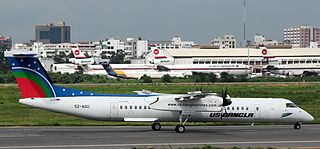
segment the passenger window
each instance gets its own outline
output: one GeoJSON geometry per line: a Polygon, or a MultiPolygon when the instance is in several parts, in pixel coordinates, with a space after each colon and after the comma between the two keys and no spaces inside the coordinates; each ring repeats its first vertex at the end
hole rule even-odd
{"type": "Polygon", "coordinates": [[[127,109],[127,106],[125,106],[125,109],[127,109]]]}
{"type": "Polygon", "coordinates": [[[144,105],[144,109],[147,109],[146,105],[145,107],[144,105]]]}
{"type": "Polygon", "coordinates": [[[247,108],[246,106],[246,110],[249,110],[248,106],[247,108]]]}
{"type": "Polygon", "coordinates": [[[227,110],[230,110],[230,107],[227,107],[227,110]]]}
{"type": "Polygon", "coordinates": [[[234,107],[232,107],[232,110],[234,110],[234,107]]]}
{"type": "Polygon", "coordinates": [[[239,110],[239,107],[237,107],[237,110],[239,110]]]}
{"type": "Polygon", "coordinates": [[[130,109],[132,109],[132,105],[130,105],[130,109]]]}
{"type": "Polygon", "coordinates": [[[140,104],[139,109],[142,109],[142,106],[140,104]]]}
{"type": "Polygon", "coordinates": [[[293,103],[286,103],[286,107],[289,108],[297,108],[297,105],[293,103]]]}
{"type": "Polygon", "coordinates": [[[244,110],[244,107],[241,107],[241,110],[244,110]]]}
{"type": "Polygon", "coordinates": [[[122,109],[123,108],[121,104],[120,109],[122,109]]]}
{"type": "Polygon", "coordinates": [[[256,107],[257,112],[259,109],[259,107],[256,107]]]}
{"type": "Polygon", "coordinates": [[[135,105],[134,108],[137,109],[137,105],[135,105]]]}

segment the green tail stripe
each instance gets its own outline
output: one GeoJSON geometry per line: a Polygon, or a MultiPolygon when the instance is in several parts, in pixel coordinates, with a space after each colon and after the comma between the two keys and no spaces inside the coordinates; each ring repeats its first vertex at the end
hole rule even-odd
{"type": "Polygon", "coordinates": [[[14,74],[16,78],[26,78],[35,82],[41,87],[44,92],[47,98],[48,97],[53,97],[53,95],[50,88],[47,84],[46,82],[45,82],[37,76],[29,72],[23,71],[13,71],[14,74]]]}

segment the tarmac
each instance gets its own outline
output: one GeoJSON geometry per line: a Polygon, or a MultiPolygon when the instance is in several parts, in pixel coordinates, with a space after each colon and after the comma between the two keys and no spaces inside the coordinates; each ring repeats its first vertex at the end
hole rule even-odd
{"type": "Polygon", "coordinates": [[[320,125],[302,125],[301,130],[295,130],[292,125],[265,125],[260,126],[187,126],[185,133],[176,133],[173,126],[163,126],[160,131],[152,131],[150,126],[94,126],[72,127],[0,127],[0,149],[13,149],[11,148],[26,149],[30,148],[37,149],[41,149],[48,148],[52,149],[59,148],[115,148],[135,148],[133,147],[144,148],[152,147],[159,148],[196,147],[202,147],[205,145],[210,145],[218,147],[305,147],[311,148],[320,147],[320,125]]]}

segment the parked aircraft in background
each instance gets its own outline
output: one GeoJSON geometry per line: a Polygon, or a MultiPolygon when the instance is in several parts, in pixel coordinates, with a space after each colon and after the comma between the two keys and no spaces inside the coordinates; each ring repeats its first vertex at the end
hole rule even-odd
{"type": "Polygon", "coordinates": [[[294,123],[294,129],[301,129],[301,123],[315,120],[312,116],[289,100],[281,98],[230,98],[226,90],[222,91],[222,96],[220,97],[213,93],[202,93],[201,91],[191,92],[187,94],[167,94],[140,92],[137,94],[102,94],[58,86],[52,83],[49,77],[35,54],[27,52],[15,51],[6,51],[5,56],[8,60],[23,98],[18,101],[26,105],[47,110],[96,120],[113,121],[138,121],[153,122],[152,129],[156,131],[161,129],[160,122],[169,121],[180,121],[175,128],[176,132],[181,133],[185,131],[185,123],[188,121],[213,121],[256,122],[262,121],[267,122],[289,122],[294,123]]]}
{"type": "MultiPolygon", "coordinates": [[[[160,78],[167,74],[173,77],[184,77],[189,76],[196,72],[207,73],[213,73],[219,77],[221,72],[226,72],[230,74],[237,75],[247,75],[251,73],[251,69],[247,65],[239,64],[201,64],[179,65],[168,65],[146,64],[104,64],[104,66],[100,65],[91,65],[95,62],[93,58],[88,58],[78,49],[73,48],[73,53],[75,57],[68,60],[82,68],[77,70],[82,70],[84,74],[97,75],[108,75],[113,77],[129,79],[140,79],[144,75],[150,76],[152,78],[160,78]]],[[[56,72],[59,71],[63,72],[69,70],[63,67],[70,68],[70,64],[65,66],[62,64],[53,68],[60,68],[64,70],[56,69],[51,69],[56,72]]],[[[151,48],[157,57],[165,57],[160,55],[163,54],[157,49],[153,47],[151,48]]],[[[73,73],[75,71],[71,69],[69,73],[73,73]]]]}
{"type": "Polygon", "coordinates": [[[91,65],[95,63],[94,58],[90,57],[92,58],[87,58],[81,51],[81,50],[74,48],[72,48],[72,53],[73,51],[74,58],[69,58],[69,62],[70,62],[77,65],[91,65]]]}
{"type": "Polygon", "coordinates": [[[150,64],[102,64],[102,65],[104,69],[108,74],[108,75],[119,78],[132,79],[139,79],[144,75],[146,75],[152,78],[160,78],[164,76],[165,75],[169,75],[173,77],[184,77],[186,76],[184,73],[167,71],[163,72],[158,70],[156,65],[150,64]]]}
{"type": "Polygon", "coordinates": [[[291,76],[304,76],[319,75],[320,71],[320,65],[318,64],[287,64],[283,65],[268,65],[263,67],[263,70],[272,74],[282,75],[291,76]]]}
{"type": "Polygon", "coordinates": [[[107,71],[108,75],[116,77],[125,78],[133,78],[137,79],[141,78],[144,74],[151,77],[152,78],[160,78],[167,74],[173,77],[184,77],[189,76],[194,74],[192,73],[211,73],[216,75],[219,77],[221,72],[226,72],[230,74],[237,75],[247,75],[251,73],[251,69],[247,65],[237,64],[204,64],[196,65],[198,64],[184,65],[163,65],[143,64],[103,64],[104,69],[107,71]]]}
{"type": "Polygon", "coordinates": [[[52,64],[50,70],[50,71],[55,73],[60,72],[62,74],[67,73],[71,74],[69,73],[77,73],[81,71],[79,68],[79,66],[74,64],[66,63],[68,64],[52,64]]]}
{"type": "Polygon", "coordinates": [[[251,73],[251,69],[248,65],[238,64],[191,64],[189,65],[160,65],[158,66],[158,70],[163,71],[180,73],[186,75],[191,75],[194,73],[211,73],[215,74],[219,77],[222,72],[227,72],[228,74],[237,75],[247,75],[251,73]]]}

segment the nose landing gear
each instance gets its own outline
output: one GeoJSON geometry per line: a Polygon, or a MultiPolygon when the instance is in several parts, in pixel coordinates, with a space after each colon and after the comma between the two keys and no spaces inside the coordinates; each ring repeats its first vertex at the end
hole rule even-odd
{"type": "Polygon", "coordinates": [[[301,124],[298,122],[294,124],[294,129],[301,129],[301,124]]]}

